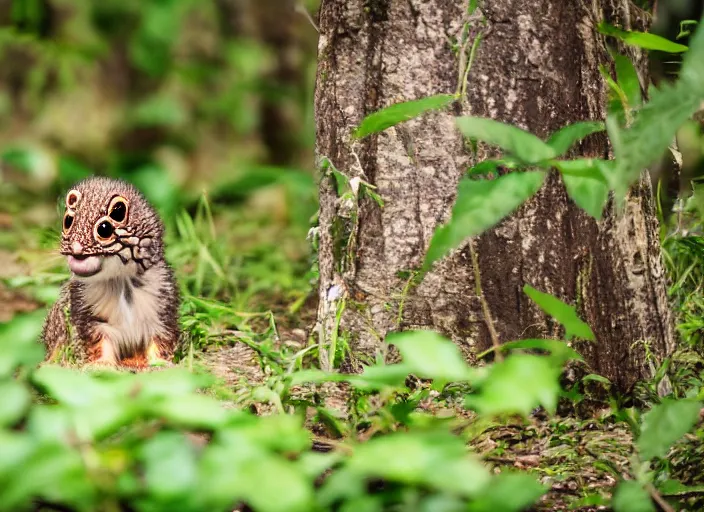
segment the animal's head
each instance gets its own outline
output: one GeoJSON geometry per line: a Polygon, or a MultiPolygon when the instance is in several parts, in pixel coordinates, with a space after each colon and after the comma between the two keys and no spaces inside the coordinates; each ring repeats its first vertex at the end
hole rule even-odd
{"type": "Polygon", "coordinates": [[[78,183],[66,193],[65,200],[66,209],[62,221],[61,253],[67,256],[69,268],[78,277],[102,276],[107,278],[126,273],[139,274],[156,262],[163,254],[163,225],[156,211],[134,186],[124,181],[102,177],[91,177],[78,183]]]}

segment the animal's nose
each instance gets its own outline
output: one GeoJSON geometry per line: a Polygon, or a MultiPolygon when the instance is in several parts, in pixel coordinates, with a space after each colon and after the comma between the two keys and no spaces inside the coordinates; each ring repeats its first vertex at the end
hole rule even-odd
{"type": "Polygon", "coordinates": [[[71,245],[71,249],[74,254],[81,254],[83,251],[83,247],[81,243],[77,241],[73,241],[71,245]]]}

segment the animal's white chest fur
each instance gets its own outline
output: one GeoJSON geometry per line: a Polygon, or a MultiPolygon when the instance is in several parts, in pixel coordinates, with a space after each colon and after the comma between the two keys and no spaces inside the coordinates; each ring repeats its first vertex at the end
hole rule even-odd
{"type": "Polygon", "coordinates": [[[92,308],[94,314],[106,321],[99,326],[101,335],[110,341],[113,348],[119,355],[145,349],[154,336],[163,335],[164,331],[159,314],[160,277],[158,268],[153,268],[143,274],[136,286],[131,275],[125,275],[87,282],[85,290],[85,298],[92,308]]]}

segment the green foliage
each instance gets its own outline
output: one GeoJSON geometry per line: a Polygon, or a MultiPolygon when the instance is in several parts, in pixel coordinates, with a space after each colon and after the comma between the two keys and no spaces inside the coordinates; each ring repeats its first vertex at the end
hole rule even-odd
{"type": "Polygon", "coordinates": [[[457,197],[451,218],[448,223],[436,229],[425,257],[424,268],[429,269],[431,265],[468,238],[479,234],[497,224],[537,192],[546,177],[543,172],[510,173],[493,180],[479,180],[468,178],[462,179],[459,184],[457,197]]]}
{"type": "Polygon", "coordinates": [[[601,219],[604,209],[609,197],[609,189],[604,176],[611,166],[612,162],[595,159],[576,159],[556,161],[555,164],[562,174],[563,182],[569,195],[577,205],[597,220],[601,219]]]}
{"type": "Polygon", "coordinates": [[[595,337],[588,324],[582,321],[577,315],[575,307],[568,305],[551,295],[539,291],[527,284],[524,287],[524,292],[542,309],[549,315],[562,324],[565,328],[565,335],[568,341],[573,338],[584,339],[594,341],[595,337]]]}
{"type": "Polygon", "coordinates": [[[489,144],[498,146],[525,164],[539,164],[558,155],[555,149],[531,133],[516,127],[487,118],[465,117],[459,117],[456,121],[458,128],[465,137],[476,139],[489,144]]]}
{"type": "Polygon", "coordinates": [[[471,379],[473,373],[467,365],[458,347],[448,339],[432,331],[405,331],[401,333],[395,333],[388,335],[386,341],[396,346],[404,360],[405,366],[410,372],[422,378],[435,379],[445,379],[455,381],[471,379]]]}
{"type": "Polygon", "coordinates": [[[38,310],[32,313],[16,315],[10,322],[0,324],[0,378],[6,378],[11,376],[13,371],[20,365],[30,365],[35,364],[43,358],[43,349],[35,343],[41,331],[41,327],[46,311],[38,310]]]}
{"type": "Polygon", "coordinates": [[[624,31],[607,23],[602,21],[597,28],[601,34],[618,38],[628,44],[648,50],[656,50],[671,53],[682,53],[688,50],[687,46],[677,43],[671,41],[655,34],[635,31],[624,31]]]}
{"type": "Polygon", "coordinates": [[[527,416],[534,408],[542,406],[550,412],[554,412],[560,387],[558,381],[562,369],[548,358],[540,356],[522,355],[513,355],[502,362],[496,363],[492,366],[486,378],[476,383],[480,392],[475,396],[471,395],[467,397],[466,405],[482,414],[492,415],[503,414],[522,414],[527,416]]]}
{"type": "Polygon", "coordinates": [[[359,140],[369,135],[383,131],[399,123],[415,118],[428,111],[442,109],[457,99],[454,95],[442,94],[416,100],[399,103],[394,104],[366,116],[354,131],[353,136],[359,140]]]}
{"type": "Polygon", "coordinates": [[[382,478],[388,481],[427,487],[443,491],[461,497],[474,497],[488,485],[491,479],[489,472],[478,460],[468,456],[462,439],[447,432],[430,432],[395,433],[375,439],[356,447],[346,466],[346,477],[353,479],[358,478],[360,485],[366,478],[373,477],[382,478]]]}
{"type": "Polygon", "coordinates": [[[523,339],[521,340],[513,341],[502,343],[500,347],[501,351],[512,351],[521,349],[526,350],[539,350],[548,352],[552,358],[562,364],[571,360],[583,361],[583,357],[571,348],[565,342],[560,340],[538,339],[523,339]]]}
{"type": "MultiPolygon", "coordinates": [[[[14,465],[0,467],[0,510],[23,510],[34,498],[84,511],[114,506],[121,500],[129,499],[153,509],[166,509],[178,502],[181,510],[221,510],[244,498],[258,510],[310,510],[313,505],[312,478],[316,475],[302,470],[303,462],[289,460],[288,456],[309,446],[300,423],[274,422],[270,419],[258,419],[246,413],[225,410],[217,400],[193,392],[199,386],[193,376],[183,371],[170,370],[144,375],[104,375],[74,374],[71,370],[43,367],[32,380],[56,405],[35,405],[27,416],[27,430],[22,432],[1,431],[0,439],[13,445],[14,465]],[[192,428],[214,438],[202,449],[197,449],[192,437],[186,436],[182,428],[192,428]],[[269,478],[274,478],[279,492],[259,493],[269,478]],[[260,428],[276,439],[291,440],[283,446],[274,445],[269,438],[260,436],[260,428]],[[211,492],[198,492],[206,483],[211,492]]],[[[18,419],[16,409],[9,418],[4,408],[2,421],[18,419]]]]}
{"type": "Polygon", "coordinates": [[[577,142],[592,134],[601,132],[605,130],[604,123],[596,121],[585,121],[567,125],[551,134],[546,142],[554,151],[557,156],[562,156],[577,142]]]}
{"type": "Polygon", "coordinates": [[[642,103],[642,94],[640,81],[636,70],[633,64],[629,58],[616,52],[612,51],[610,53],[615,65],[617,81],[618,86],[627,101],[627,108],[638,108],[642,103]]]}
{"type": "MultiPolygon", "coordinates": [[[[535,505],[550,487],[537,481],[564,477],[560,467],[519,473],[498,469],[491,454],[513,466],[509,444],[521,452],[521,434],[503,432],[481,444],[481,455],[472,454],[477,432],[512,430],[541,420],[535,409],[545,408],[556,431],[565,428],[566,419],[554,416],[560,397],[571,396],[561,385],[565,363],[587,364],[565,341],[595,338],[574,307],[526,285],[525,291],[541,309],[565,327],[565,340],[515,340],[499,346],[494,362],[470,369],[456,343],[429,330],[398,332],[386,336],[383,354],[394,346],[402,362],[387,365],[381,356],[357,375],[312,369],[323,348],[312,340],[298,345],[289,341],[301,307],[315,282],[316,269],[300,242],[315,214],[315,180],[309,171],[251,161],[224,164],[225,172],[212,182],[207,200],[162,158],[162,150],[181,163],[209,156],[192,149],[212,143],[222,130],[227,147],[235,134],[250,137],[259,128],[259,102],[281,102],[283,94],[267,81],[272,56],[261,44],[218,34],[189,47],[188,39],[210,32],[215,2],[107,2],[75,9],[85,31],[67,31],[83,53],[93,47],[96,55],[77,64],[64,53],[59,64],[46,59],[43,42],[31,43],[38,56],[33,80],[21,93],[37,100],[26,105],[37,109],[54,74],[71,79],[73,69],[90,69],[111,45],[88,43],[96,32],[118,41],[136,85],[115,131],[122,139],[95,154],[50,154],[32,145],[2,148],[2,163],[39,182],[63,187],[90,173],[94,163],[107,163],[106,173],[127,176],[147,192],[169,223],[168,257],[178,272],[184,298],[181,322],[189,344],[180,369],[134,375],[112,372],[94,374],[50,366],[35,368],[43,354],[35,343],[46,309],[17,315],[0,330],[0,510],[67,508],[77,510],[234,510],[244,504],[255,510],[422,510],[521,511],[535,505]],[[222,345],[247,346],[255,355],[263,377],[255,383],[223,383],[202,375],[199,355],[222,345]],[[135,151],[126,150],[135,134],[154,135],[160,142],[135,151]],[[255,214],[256,198],[281,192],[285,200],[269,201],[255,214]],[[247,408],[272,407],[271,415],[255,416],[247,408]],[[332,406],[345,392],[346,416],[332,406]],[[319,454],[313,442],[331,450],[319,454]]],[[[570,198],[590,215],[600,219],[610,191],[629,180],[624,171],[642,164],[625,162],[636,152],[656,154],[646,130],[655,130],[661,143],[683,114],[692,98],[672,103],[674,93],[665,88],[654,106],[642,101],[637,75],[628,58],[613,54],[617,78],[607,77],[612,94],[609,135],[635,129],[613,161],[564,157],[580,140],[605,130],[604,123],[587,121],[566,126],[542,140],[526,131],[488,119],[457,118],[463,136],[499,147],[506,154],[474,165],[460,182],[451,220],[436,231],[425,260],[425,270],[465,240],[498,224],[538,191],[550,169],[560,172],[570,198]],[[663,122],[643,128],[642,115],[663,122]]],[[[654,477],[648,463],[662,458],[695,425],[698,401],[666,399],[640,418],[636,409],[621,410],[614,399],[606,423],[611,430],[625,417],[639,434],[633,463],[613,469],[603,456],[593,464],[635,478],[618,484],[612,503],[614,510],[652,510],[652,488],[670,496],[701,492],[700,488],[654,477]]],[[[701,285],[699,236],[671,240],[668,266],[677,275],[672,293],[692,308],[682,332],[704,331],[700,311],[689,298],[701,285]]],[[[446,108],[457,97],[441,95],[395,105],[367,116],[353,134],[361,139],[427,112],[446,108]]],[[[54,301],[65,270],[42,268],[38,272],[2,281],[12,291],[21,289],[45,307],[54,301]]],[[[373,185],[329,167],[341,200],[367,198],[384,205],[373,185]]],[[[546,455],[568,465],[580,452],[604,447],[557,437],[545,440],[546,455]]],[[[44,17],[39,1],[13,2],[13,16],[38,31],[44,17]]],[[[641,46],[663,44],[650,36],[601,27],[612,35],[641,46]]],[[[691,60],[679,92],[701,85],[691,60]]],[[[346,342],[341,332],[328,357],[334,367],[346,342]]],[[[601,376],[588,374],[578,384],[611,384],[601,376]]],[[[582,503],[608,504],[608,498],[593,494],[582,503]]],[[[25,44],[3,31],[0,43],[25,44]]],[[[587,429],[605,425],[590,415],[587,429]]],[[[23,232],[17,246],[34,236],[23,232]]],[[[31,250],[18,259],[31,262],[31,250]]],[[[481,5],[471,0],[470,15],[481,5]]],[[[217,143],[206,152],[223,151],[217,143]]]]}
{"type": "MultiPolygon", "coordinates": [[[[370,479],[382,479],[387,486],[423,490],[425,501],[450,500],[479,511],[499,502],[504,491],[516,495],[506,502],[506,510],[520,510],[536,501],[546,490],[528,475],[502,475],[494,478],[480,460],[468,454],[463,441],[439,425],[415,426],[410,431],[380,436],[327,455],[310,453],[311,435],[304,427],[300,407],[293,407],[293,413],[259,417],[243,411],[223,408],[219,401],[202,393],[211,382],[179,368],[146,373],[81,373],[65,368],[47,365],[35,370],[17,363],[12,368],[22,367],[24,377],[17,380],[8,375],[0,379],[4,399],[0,412],[0,443],[4,456],[0,468],[0,510],[22,510],[37,498],[49,505],[89,511],[128,502],[153,510],[165,510],[178,504],[179,510],[227,510],[241,501],[260,511],[327,510],[335,503],[350,507],[369,499],[390,504],[395,500],[393,492],[367,496],[364,483],[370,479]],[[334,465],[317,494],[313,482],[334,465]],[[43,395],[43,401],[30,406],[29,391],[43,395]],[[205,435],[202,447],[194,440],[205,435]],[[13,428],[26,422],[26,429],[13,428]]],[[[404,356],[404,368],[445,381],[471,375],[454,344],[431,332],[399,333],[391,339],[404,356]]],[[[514,399],[507,407],[502,397],[495,395],[497,387],[510,385],[506,368],[498,367],[482,381],[481,402],[497,413],[506,412],[527,399],[550,403],[556,397],[558,369],[539,356],[516,356],[505,361],[523,369],[522,375],[539,373],[541,377],[530,389],[535,396],[514,399]]],[[[11,348],[20,355],[26,347],[17,343],[11,348]]],[[[522,404],[518,408],[526,414],[530,409],[522,404]]]]}
{"type": "Polygon", "coordinates": [[[436,261],[467,239],[492,227],[514,211],[524,202],[535,194],[544,181],[545,173],[540,171],[510,173],[488,181],[478,181],[470,178],[495,172],[502,166],[509,169],[524,169],[536,166],[544,172],[554,167],[561,171],[569,196],[581,207],[595,218],[600,219],[609,194],[607,175],[614,165],[610,162],[594,159],[559,160],[575,143],[588,136],[602,131],[606,128],[602,122],[580,122],[565,126],[555,132],[545,141],[522,129],[487,118],[459,117],[456,121],[461,132],[467,137],[500,147],[508,154],[499,160],[484,160],[469,171],[469,176],[460,182],[451,221],[435,230],[423,267],[427,269],[436,261]]]}
{"type": "Polygon", "coordinates": [[[507,512],[518,512],[525,509],[537,501],[546,492],[546,487],[540,484],[527,474],[504,472],[494,478],[477,500],[469,505],[468,510],[472,512],[491,512],[499,510],[507,512]]]}
{"type": "Polygon", "coordinates": [[[655,457],[664,457],[671,445],[689,431],[694,425],[698,419],[702,405],[699,401],[683,400],[665,400],[643,416],[643,423],[638,441],[638,447],[641,457],[646,460],[655,457]]]}
{"type": "Polygon", "coordinates": [[[651,98],[634,115],[632,122],[625,125],[618,115],[613,113],[607,117],[607,128],[614,150],[617,168],[607,175],[610,186],[615,192],[616,198],[620,200],[633,182],[637,179],[641,171],[660,158],[672,142],[678,129],[698,110],[704,98],[704,68],[700,65],[704,58],[704,31],[697,31],[691,41],[691,45],[684,57],[679,78],[675,84],[664,83],[660,89],[651,88],[651,98]]]}
{"type": "Polygon", "coordinates": [[[648,493],[638,482],[632,481],[623,481],[617,488],[614,494],[612,503],[615,512],[655,512],[655,508],[648,493]]]}

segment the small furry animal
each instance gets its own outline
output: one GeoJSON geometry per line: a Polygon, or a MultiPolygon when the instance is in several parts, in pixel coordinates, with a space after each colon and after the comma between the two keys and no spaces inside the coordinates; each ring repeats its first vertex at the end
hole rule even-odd
{"type": "Polygon", "coordinates": [[[79,363],[84,363],[142,369],[151,364],[170,362],[179,341],[178,312],[180,298],[173,271],[164,258],[163,240],[164,226],[156,211],[134,186],[124,181],[100,177],[92,177],[79,182],[65,197],[66,210],[62,222],[61,254],[65,255],[72,274],[70,280],[61,289],[60,297],[48,314],[41,336],[46,348],[47,360],[54,361],[68,349],[79,363]]]}

